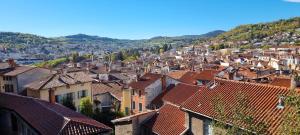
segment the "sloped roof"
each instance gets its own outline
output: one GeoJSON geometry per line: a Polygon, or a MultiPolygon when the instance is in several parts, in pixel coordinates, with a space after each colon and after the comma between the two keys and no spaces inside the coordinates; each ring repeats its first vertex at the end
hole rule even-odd
{"type": "Polygon", "coordinates": [[[59,87],[67,85],[77,84],[78,83],[83,83],[90,82],[94,79],[91,78],[83,72],[71,72],[73,73],[60,74],[56,74],[50,75],[44,78],[42,78],[32,82],[32,83],[27,84],[25,87],[28,88],[35,90],[46,89],[50,88],[59,87]]]}
{"type": "Polygon", "coordinates": [[[92,89],[94,96],[100,94],[106,93],[108,92],[113,96],[119,100],[121,100],[122,96],[122,85],[120,83],[114,82],[105,82],[103,83],[93,83],[92,85],[92,89]]]}
{"type": "Polygon", "coordinates": [[[11,71],[4,74],[6,76],[16,76],[20,74],[35,68],[36,67],[24,66],[16,66],[18,67],[14,67],[16,68],[11,71]]]}
{"type": "MultiPolygon", "coordinates": [[[[236,95],[240,92],[246,96],[249,101],[249,105],[251,112],[255,122],[264,122],[269,125],[268,132],[272,134],[276,133],[282,120],[283,109],[277,109],[278,100],[280,95],[285,95],[288,93],[288,89],[284,87],[280,87],[269,85],[265,85],[252,83],[233,81],[225,80],[221,80],[217,79],[217,84],[214,88],[210,88],[204,87],[185,102],[182,107],[183,109],[188,111],[195,112],[203,116],[213,118],[217,115],[213,108],[213,102],[215,97],[220,96],[223,101],[225,109],[225,113],[228,115],[232,115],[230,111],[235,107],[236,103],[236,95]]],[[[226,121],[226,122],[230,123],[230,120],[226,121]]]]}
{"type": "Polygon", "coordinates": [[[167,74],[169,76],[175,79],[179,79],[185,74],[189,71],[185,70],[179,70],[177,71],[172,71],[167,74]]]}
{"type": "Polygon", "coordinates": [[[193,84],[196,82],[194,81],[201,80],[205,80],[209,81],[214,79],[215,75],[220,71],[214,70],[204,70],[200,72],[198,72],[190,71],[183,75],[179,80],[184,83],[193,84]]]}
{"type": "Polygon", "coordinates": [[[91,134],[97,134],[109,132],[113,129],[105,125],[83,115],[69,109],[59,104],[54,103],[49,103],[49,102],[38,99],[11,94],[4,93],[0,93],[0,108],[8,109],[14,111],[20,116],[31,126],[37,131],[41,134],[53,135],[62,134],[70,135],[73,134],[80,134],[84,135],[91,134]]]}
{"type": "Polygon", "coordinates": [[[165,104],[167,105],[162,106],[154,116],[144,123],[144,125],[145,127],[150,129],[153,133],[161,135],[179,135],[185,132],[187,129],[185,126],[185,113],[178,107],[169,104],[165,104]]]}
{"type": "Polygon", "coordinates": [[[176,105],[180,105],[184,102],[199,90],[201,88],[198,86],[186,84],[180,83],[178,84],[173,88],[165,95],[164,95],[162,99],[164,100],[162,101],[166,101],[176,105]]]}
{"type": "Polygon", "coordinates": [[[274,80],[269,84],[276,86],[280,86],[288,88],[290,88],[291,80],[290,78],[276,78],[278,77],[274,78],[274,80]]]}
{"type": "Polygon", "coordinates": [[[145,75],[141,77],[139,81],[135,81],[130,83],[129,86],[133,88],[134,89],[143,90],[150,85],[162,77],[160,74],[156,74],[149,73],[145,74],[145,75]]]}

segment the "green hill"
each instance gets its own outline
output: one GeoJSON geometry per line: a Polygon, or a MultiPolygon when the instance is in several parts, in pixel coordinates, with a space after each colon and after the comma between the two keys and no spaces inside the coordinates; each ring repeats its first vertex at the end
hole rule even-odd
{"type": "Polygon", "coordinates": [[[146,47],[150,46],[161,45],[165,43],[170,44],[177,46],[185,45],[193,43],[193,41],[197,40],[201,38],[209,38],[215,36],[219,34],[224,31],[216,31],[205,34],[201,35],[188,35],[173,37],[155,37],[150,39],[134,40],[120,39],[116,39],[105,37],[93,36],[82,34],[72,35],[53,38],[49,38],[35,35],[31,34],[18,33],[14,32],[0,32],[0,46],[6,46],[11,48],[18,47],[22,48],[38,46],[49,45],[89,45],[98,46],[104,48],[110,48],[114,49],[125,48],[132,47],[130,48],[142,47],[146,47]]]}
{"type": "Polygon", "coordinates": [[[242,41],[244,40],[249,41],[255,39],[260,39],[278,34],[285,32],[289,32],[293,33],[298,32],[297,29],[300,28],[300,17],[294,17],[296,18],[286,19],[282,19],[278,21],[266,23],[253,24],[243,25],[237,27],[227,32],[223,33],[219,35],[215,38],[216,40],[235,41],[242,41]]]}

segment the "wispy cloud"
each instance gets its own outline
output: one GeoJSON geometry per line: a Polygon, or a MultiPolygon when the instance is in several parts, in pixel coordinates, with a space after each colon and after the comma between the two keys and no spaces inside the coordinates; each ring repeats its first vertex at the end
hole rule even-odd
{"type": "Polygon", "coordinates": [[[287,2],[300,3],[300,0],[283,0],[287,2]]]}

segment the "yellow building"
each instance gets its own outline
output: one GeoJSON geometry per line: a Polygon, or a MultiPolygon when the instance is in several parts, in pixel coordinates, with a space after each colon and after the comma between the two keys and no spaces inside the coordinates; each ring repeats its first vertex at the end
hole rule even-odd
{"type": "Polygon", "coordinates": [[[122,94],[121,107],[121,111],[125,113],[124,114],[128,115],[130,114],[131,106],[131,100],[132,102],[131,95],[131,89],[127,88],[125,88],[122,90],[122,94]]]}
{"type": "Polygon", "coordinates": [[[71,72],[73,73],[57,74],[51,75],[47,77],[33,82],[27,85],[26,84],[27,92],[27,96],[35,97],[44,100],[48,101],[55,100],[55,102],[60,103],[62,104],[64,99],[67,99],[72,101],[78,112],[79,110],[80,100],[85,97],[91,97],[92,99],[92,89],[91,91],[92,78],[91,78],[83,72],[71,72]]]}

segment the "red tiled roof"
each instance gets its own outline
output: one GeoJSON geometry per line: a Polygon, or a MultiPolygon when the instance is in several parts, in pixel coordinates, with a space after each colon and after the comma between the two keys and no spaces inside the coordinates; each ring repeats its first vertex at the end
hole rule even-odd
{"type": "Polygon", "coordinates": [[[92,86],[92,91],[93,95],[101,94],[109,92],[110,94],[119,100],[121,100],[122,96],[122,85],[116,82],[108,82],[106,83],[93,83],[92,86]]]}
{"type": "Polygon", "coordinates": [[[220,71],[212,70],[204,70],[200,72],[196,72],[190,71],[183,75],[179,80],[184,83],[193,84],[196,82],[194,81],[201,80],[205,80],[209,81],[214,79],[215,74],[216,74],[220,71]]]}
{"type": "Polygon", "coordinates": [[[62,134],[81,134],[85,135],[90,134],[97,134],[101,133],[110,132],[111,128],[105,125],[85,116],[71,110],[59,104],[54,104],[38,99],[11,94],[4,93],[0,93],[0,108],[8,109],[14,111],[20,116],[31,126],[35,129],[41,134],[53,135],[62,134]]]}
{"type": "MultiPolygon", "coordinates": [[[[182,108],[186,110],[200,114],[204,116],[213,118],[217,115],[213,108],[213,101],[216,96],[221,96],[225,108],[226,114],[230,115],[230,110],[232,110],[236,104],[236,96],[238,92],[242,93],[246,96],[249,101],[249,105],[251,110],[252,116],[254,116],[255,122],[264,122],[269,125],[268,130],[269,133],[272,134],[276,133],[282,120],[283,109],[279,109],[276,107],[278,103],[278,99],[279,95],[285,95],[288,93],[288,89],[283,87],[250,83],[225,80],[217,80],[217,86],[211,89],[204,87],[185,102],[182,108]]],[[[230,123],[230,120],[226,121],[226,122],[230,123]]]]}
{"type": "Polygon", "coordinates": [[[179,79],[185,74],[189,71],[186,70],[181,70],[177,71],[169,72],[167,75],[175,79],[179,79]]]}
{"type": "Polygon", "coordinates": [[[280,86],[290,88],[291,80],[292,79],[286,78],[274,78],[274,80],[269,84],[276,86],[280,86]]]}
{"type": "Polygon", "coordinates": [[[132,82],[128,85],[134,89],[143,90],[148,86],[150,85],[162,77],[160,74],[156,74],[149,73],[145,74],[145,75],[141,77],[139,81],[132,82]]]}
{"type": "Polygon", "coordinates": [[[163,97],[163,101],[166,101],[176,105],[180,105],[184,102],[199,90],[201,88],[198,86],[186,84],[180,83],[178,84],[173,88],[163,97]]]}
{"type": "Polygon", "coordinates": [[[159,109],[158,113],[155,115],[144,124],[145,127],[151,129],[153,133],[155,133],[161,135],[179,135],[185,132],[187,128],[185,126],[185,113],[179,109],[180,108],[169,104],[167,104],[165,105],[159,109]]]}

